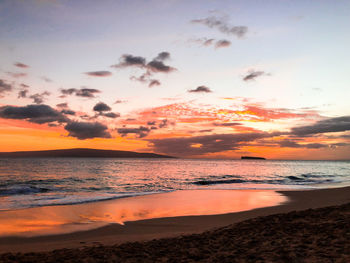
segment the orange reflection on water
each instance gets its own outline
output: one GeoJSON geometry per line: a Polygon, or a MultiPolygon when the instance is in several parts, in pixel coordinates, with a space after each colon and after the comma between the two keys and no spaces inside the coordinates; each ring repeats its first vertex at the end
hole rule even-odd
{"type": "Polygon", "coordinates": [[[268,206],[274,206],[286,201],[285,197],[273,191],[261,190],[188,190],[184,191],[180,191],[119,199],[115,200],[76,205],[40,207],[11,211],[4,211],[0,213],[0,236],[11,236],[16,235],[29,236],[65,233],[95,228],[110,223],[116,223],[123,224],[124,222],[155,218],[197,215],[205,215],[220,214],[243,211],[268,206]]]}

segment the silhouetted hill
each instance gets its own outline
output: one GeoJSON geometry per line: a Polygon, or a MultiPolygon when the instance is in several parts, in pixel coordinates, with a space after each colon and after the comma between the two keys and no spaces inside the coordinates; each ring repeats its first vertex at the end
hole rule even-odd
{"type": "Polygon", "coordinates": [[[80,157],[103,158],[173,158],[175,157],[151,153],[143,153],[127,151],[107,150],[103,150],[83,148],[78,148],[74,149],[53,150],[37,151],[28,151],[6,152],[0,152],[0,158],[23,158],[44,157],[48,157],[52,158],[59,157],[80,157]]]}
{"type": "Polygon", "coordinates": [[[252,160],[267,160],[263,157],[260,157],[248,156],[242,156],[241,159],[252,160]]]}

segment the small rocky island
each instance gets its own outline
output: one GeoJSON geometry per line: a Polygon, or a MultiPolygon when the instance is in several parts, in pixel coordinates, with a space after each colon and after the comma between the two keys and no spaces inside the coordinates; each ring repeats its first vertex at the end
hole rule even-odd
{"type": "Polygon", "coordinates": [[[266,160],[266,158],[262,157],[247,156],[242,156],[241,159],[244,160],[266,160]]]}

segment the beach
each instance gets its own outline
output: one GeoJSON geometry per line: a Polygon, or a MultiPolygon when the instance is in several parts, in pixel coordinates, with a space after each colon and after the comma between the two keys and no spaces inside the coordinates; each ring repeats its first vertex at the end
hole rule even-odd
{"type": "MultiPolygon", "coordinates": [[[[249,261],[253,262],[261,260],[298,262],[302,261],[311,262],[319,260],[327,262],[337,258],[341,262],[345,262],[350,256],[350,233],[348,227],[350,223],[350,187],[324,189],[288,191],[277,191],[288,199],[278,205],[258,208],[241,212],[220,214],[168,217],[132,221],[121,224],[110,224],[97,228],[84,231],[54,235],[49,235],[26,237],[6,237],[0,238],[1,261],[8,262],[58,262],[62,261],[73,262],[92,262],[96,261],[105,262],[112,262],[197,261],[219,261],[223,262],[242,261],[249,261]]],[[[234,191],[246,191],[244,190],[230,190],[234,191]]]]}

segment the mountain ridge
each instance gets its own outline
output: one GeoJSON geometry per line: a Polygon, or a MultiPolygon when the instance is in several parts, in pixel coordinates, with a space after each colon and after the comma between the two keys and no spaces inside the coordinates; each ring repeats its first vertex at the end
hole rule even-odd
{"type": "Polygon", "coordinates": [[[74,158],[174,158],[176,157],[152,153],[146,153],[129,151],[111,150],[96,149],[86,148],[73,148],[69,149],[44,150],[38,151],[26,151],[4,152],[0,152],[0,158],[57,158],[61,157],[74,158]]]}

